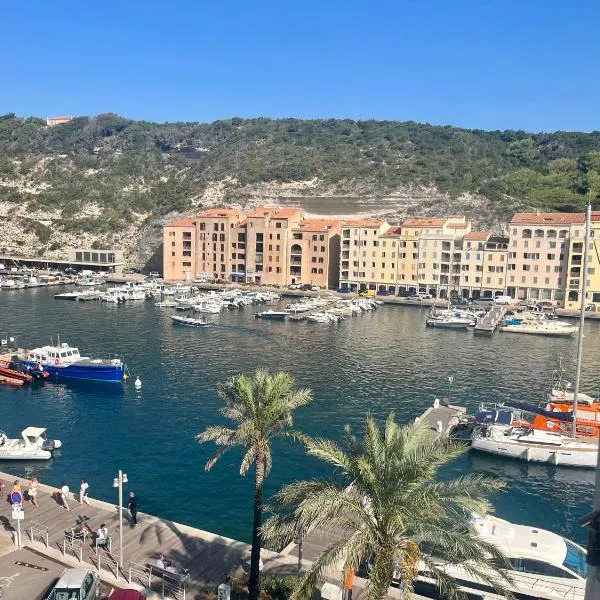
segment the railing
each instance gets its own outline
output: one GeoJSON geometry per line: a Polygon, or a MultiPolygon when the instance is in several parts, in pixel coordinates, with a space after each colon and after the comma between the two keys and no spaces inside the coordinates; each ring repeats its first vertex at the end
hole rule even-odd
{"type": "Polygon", "coordinates": [[[120,556],[111,554],[107,553],[98,553],[98,559],[97,566],[98,574],[101,575],[101,570],[103,569],[109,572],[118,580],[120,575],[120,571],[119,562],[120,556]]]}
{"type": "Polygon", "coordinates": [[[49,545],[49,536],[47,527],[35,521],[30,522],[29,536],[31,541],[35,541],[35,538],[39,538],[45,542],[46,549],[49,545]]]}
{"type": "Polygon", "coordinates": [[[151,580],[152,574],[151,569],[144,565],[130,561],[129,568],[128,584],[138,583],[146,587],[151,588],[151,580]]]}
{"type": "Polygon", "coordinates": [[[83,546],[81,541],[68,535],[66,535],[63,540],[62,547],[63,556],[66,556],[67,551],[71,552],[78,558],[79,562],[82,562],[82,558],[83,546]]]}

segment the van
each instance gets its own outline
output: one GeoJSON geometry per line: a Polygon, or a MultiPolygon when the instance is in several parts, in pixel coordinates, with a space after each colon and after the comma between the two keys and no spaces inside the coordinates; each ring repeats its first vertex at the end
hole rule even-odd
{"type": "Polygon", "coordinates": [[[100,582],[98,574],[93,571],[79,568],[69,568],[64,570],[59,579],[46,598],[46,600],[94,600],[99,597],[100,589],[100,582]]]}
{"type": "Polygon", "coordinates": [[[512,303],[512,299],[510,296],[504,295],[498,295],[500,296],[496,296],[494,300],[495,304],[502,305],[508,305],[512,303]]]}

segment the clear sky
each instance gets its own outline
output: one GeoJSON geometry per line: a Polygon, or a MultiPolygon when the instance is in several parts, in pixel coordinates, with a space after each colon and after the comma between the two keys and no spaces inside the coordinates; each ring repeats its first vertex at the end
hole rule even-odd
{"type": "Polygon", "coordinates": [[[170,0],[100,0],[95,2],[59,0],[8,0],[2,4],[0,43],[0,112],[43,116],[60,114],[89,115],[112,111],[131,118],[159,121],[209,121],[236,116],[410,120],[488,129],[518,128],[535,131],[600,129],[600,0],[393,0],[389,1],[285,0],[170,0]]]}

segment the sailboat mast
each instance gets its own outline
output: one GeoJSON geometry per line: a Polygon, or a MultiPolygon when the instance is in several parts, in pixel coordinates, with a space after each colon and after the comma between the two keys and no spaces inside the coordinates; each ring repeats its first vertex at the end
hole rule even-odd
{"type": "Polygon", "coordinates": [[[573,435],[577,435],[577,417],[578,399],[580,383],[581,365],[583,353],[583,345],[586,303],[589,254],[589,248],[591,221],[591,202],[587,205],[586,218],[586,222],[583,263],[581,299],[578,344],[575,385],[573,403],[573,435]]]}

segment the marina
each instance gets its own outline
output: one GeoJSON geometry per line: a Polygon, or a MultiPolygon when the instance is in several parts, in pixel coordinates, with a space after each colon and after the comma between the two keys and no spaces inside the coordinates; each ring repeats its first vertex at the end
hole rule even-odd
{"type": "MultiPolygon", "coordinates": [[[[335,439],[343,434],[343,425],[360,423],[367,409],[382,417],[392,410],[406,423],[421,415],[438,398],[451,397],[450,404],[463,406],[473,415],[481,403],[525,398],[543,401],[560,355],[565,357],[565,368],[571,372],[577,343],[572,337],[551,339],[535,336],[509,336],[472,336],[459,331],[425,328],[424,323],[429,308],[386,305],[344,321],[334,328],[314,326],[305,320],[276,322],[253,318],[265,305],[249,305],[242,310],[226,310],[206,318],[220,327],[205,327],[199,339],[191,327],[173,327],[169,309],[157,309],[152,301],[108,305],[96,302],[70,303],[54,301],[52,290],[36,288],[3,295],[4,309],[14,317],[10,332],[19,346],[31,346],[57,335],[97,357],[117,351],[124,355],[133,375],[128,382],[108,389],[73,380],[24,388],[0,387],[0,396],[4,409],[3,429],[14,434],[32,423],[42,424],[64,443],[53,459],[37,465],[15,463],[3,469],[19,473],[37,473],[42,482],[58,485],[64,479],[89,478],[94,496],[111,502],[113,465],[122,463],[143,503],[140,509],[236,539],[248,541],[251,483],[228,468],[218,468],[205,475],[201,468],[208,454],[194,444],[194,436],[214,421],[217,383],[239,372],[250,372],[260,366],[291,371],[299,384],[314,388],[315,405],[298,412],[297,428],[335,439]],[[157,476],[168,488],[177,501],[164,504],[164,484],[157,485],[157,476]],[[138,391],[132,383],[138,375],[144,386],[138,391]],[[223,507],[218,516],[212,512],[216,503],[223,507]],[[101,449],[89,440],[102,440],[101,449]],[[223,493],[232,499],[223,506],[223,493]],[[454,376],[450,391],[447,377],[454,376]]],[[[576,517],[587,512],[594,482],[588,471],[578,471],[576,477],[568,470],[473,453],[451,465],[451,472],[490,472],[507,483],[507,492],[493,499],[499,516],[518,523],[533,522],[581,542],[586,534],[576,526],[576,517]]],[[[274,471],[267,481],[267,495],[292,478],[307,478],[317,467],[293,444],[274,455],[274,471]]],[[[600,327],[593,321],[587,323],[581,389],[594,396],[599,375],[594,355],[600,347],[600,327]]],[[[292,301],[285,299],[266,307],[281,310],[292,301]]]]}

